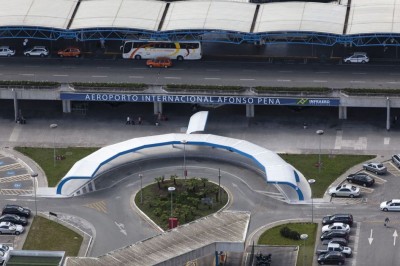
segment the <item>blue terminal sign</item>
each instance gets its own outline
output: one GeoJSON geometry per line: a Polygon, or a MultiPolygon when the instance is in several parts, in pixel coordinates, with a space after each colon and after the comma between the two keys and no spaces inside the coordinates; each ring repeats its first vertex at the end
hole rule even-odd
{"type": "Polygon", "coordinates": [[[285,105],[308,106],[340,106],[340,98],[298,98],[276,97],[269,97],[237,96],[217,96],[195,95],[174,95],[152,94],[128,94],[106,93],[61,93],[60,96],[61,100],[84,101],[98,101],[121,102],[157,102],[203,104],[234,104],[273,105],[285,105]]]}

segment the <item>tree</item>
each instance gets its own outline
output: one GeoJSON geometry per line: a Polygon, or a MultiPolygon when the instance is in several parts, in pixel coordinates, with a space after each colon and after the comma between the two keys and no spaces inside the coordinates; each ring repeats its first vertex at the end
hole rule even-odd
{"type": "Polygon", "coordinates": [[[155,178],[156,183],[157,182],[159,190],[161,189],[161,187],[162,177],[159,177],[155,178]]]}
{"type": "Polygon", "coordinates": [[[171,182],[172,180],[175,187],[177,186],[176,182],[177,176],[175,175],[171,175],[170,178],[171,182]]]}
{"type": "Polygon", "coordinates": [[[201,178],[201,181],[203,182],[203,186],[205,189],[206,185],[207,181],[208,183],[208,178],[201,178]]]}

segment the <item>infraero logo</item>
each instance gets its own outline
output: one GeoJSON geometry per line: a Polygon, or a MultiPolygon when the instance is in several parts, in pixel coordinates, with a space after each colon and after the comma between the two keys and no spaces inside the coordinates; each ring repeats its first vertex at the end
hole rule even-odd
{"type": "Polygon", "coordinates": [[[297,103],[299,105],[304,105],[308,103],[308,99],[302,98],[298,100],[297,103]]]}

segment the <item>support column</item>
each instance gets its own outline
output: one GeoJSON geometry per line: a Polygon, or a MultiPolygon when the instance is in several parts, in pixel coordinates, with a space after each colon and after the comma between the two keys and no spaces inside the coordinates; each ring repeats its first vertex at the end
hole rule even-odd
{"type": "Polygon", "coordinates": [[[341,119],[346,120],[347,118],[347,107],[345,106],[339,106],[339,119],[341,119]]]}
{"type": "Polygon", "coordinates": [[[386,101],[387,114],[386,125],[386,130],[389,131],[390,129],[390,98],[388,97],[387,96],[386,101]]]}
{"type": "Polygon", "coordinates": [[[254,116],[254,105],[250,104],[246,104],[246,117],[249,118],[253,118],[254,116]]]}
{"type": "Polygon", "coordinates": [[[18,105],[17,92],[13,89],[12,89],[14,104],[14,114],[15,118],[14,121],[16,122],[19,115],[18,109],[18,105]]]}
{"type": "Polygon", "coordinates": [[[62,100],[62,103],[63,113],[71,113],[71,100],[62,100]]]}
{"type": "Polygon", "coordinates": [[[160,111],[161,115],[163,113],[162,110],[162,102],[154,102],[154,114],[157,115],[160,111]]]}

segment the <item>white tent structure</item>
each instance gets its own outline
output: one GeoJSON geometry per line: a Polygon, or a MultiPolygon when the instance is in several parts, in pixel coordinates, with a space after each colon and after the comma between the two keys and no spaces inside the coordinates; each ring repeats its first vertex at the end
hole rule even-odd
{"type": "Polygon", "coordinates": [[[177,145],[181,144],[197,146],[207,146],[219,149],[227,150],[244,156],[252,160],[264,171],[266,182],[278,185],[282,188],[281,191],[289,202],[295,202],[307,200],[311,199],[311,191],[308,183],[304,176],[292,166],[287,163],[275,153],[271,151],[244,140],[231,138],[208,134],[178,134],[173,133],[169,134],[151,136],[132,139],[105,147],[78,161],[63,178],[59,183],[56,189],[56,193],[61,196],[72,196],[83,186],[97,177],[102,166],[121,156],[131,153],[136,153],[142,150],[146,149],[171,145],[177,145]]]}

